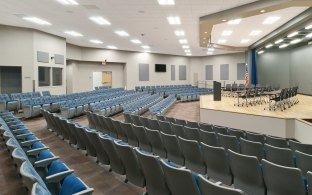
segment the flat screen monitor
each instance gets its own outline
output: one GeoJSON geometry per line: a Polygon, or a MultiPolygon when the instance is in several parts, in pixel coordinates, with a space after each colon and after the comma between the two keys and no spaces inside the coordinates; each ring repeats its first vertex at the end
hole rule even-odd
{"type": "Polygon", "coordinates": [[[155,72],[166,72],[166,64],[155,64],[155,72]]]}

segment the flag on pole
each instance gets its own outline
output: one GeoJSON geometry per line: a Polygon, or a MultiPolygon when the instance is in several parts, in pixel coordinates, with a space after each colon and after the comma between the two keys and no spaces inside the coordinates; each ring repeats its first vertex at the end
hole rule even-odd
{"type": "Polygon", "coordinates": [[[249,83],[249,77],[248,70],[248,66],[246,63],[246,67],[245,70],[246,68],[245,77],[245,87],[248,87],[249,83]]]}

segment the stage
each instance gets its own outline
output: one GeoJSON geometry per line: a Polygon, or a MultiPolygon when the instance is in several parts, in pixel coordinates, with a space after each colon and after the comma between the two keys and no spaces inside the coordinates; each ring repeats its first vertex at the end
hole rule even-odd
{"type": "Polygon", "coordinates": [[[213,96],[211,95],[200,96],[200,121],[206,123],[225,126],[254,132],[267,134],[281,137],[298,139],[299,141],[312,144],[312,124],[303,120],[304,119],[312,119],[312,96],[298,95],[299,103],[283,111],[280,110],[272,111],[263,108],[268,108],[269,104],[268,103],[260,105],[239,107],[233,105],[237,103],[237,98],[227,97],[222,97],[222,101],[213,101],[213,96]]]}

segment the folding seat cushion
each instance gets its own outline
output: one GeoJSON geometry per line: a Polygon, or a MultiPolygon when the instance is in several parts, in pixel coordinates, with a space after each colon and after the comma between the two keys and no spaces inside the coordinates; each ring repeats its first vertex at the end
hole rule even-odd
{"type": "Polygon", "coordinates": [[[59,195],[79,194],[93,194],[91,193],[95,190],[93,188],[89,188],[83,181],[74,175],[73,174],[66,177],[61,184],[61,189],[60,187],[59,195]]]}

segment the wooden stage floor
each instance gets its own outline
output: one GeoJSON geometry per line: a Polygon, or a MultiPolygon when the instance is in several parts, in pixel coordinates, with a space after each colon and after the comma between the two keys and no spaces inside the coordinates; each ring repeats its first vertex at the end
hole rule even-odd
{"type": "Polygon", "coordinates": [[[299,103],[283,111],[279,109],[275,111],[270,111],[267,109],[263,110],[269,106],[269,103],[267,103],[260,105],[244,107],[238,107],[233,105],[237,103],[237,98],[229,97],[222,97],[220,101],[213,101],[213,96],[211,95],[200,96],[200,109],[205,109],[222,111],[235,113],[239,113],[253,115],[263,116],[288,119],[292,118],[301,119],[312,119],[312,96],[298,95],[299,103]]]}

